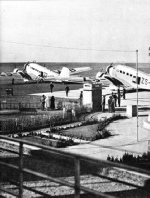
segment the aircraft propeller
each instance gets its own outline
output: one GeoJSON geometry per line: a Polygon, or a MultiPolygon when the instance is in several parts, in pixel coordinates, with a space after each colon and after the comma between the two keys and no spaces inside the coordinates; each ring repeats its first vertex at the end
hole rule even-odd
{"type": "Polygon", "coordinates": [[[106,73],[104,74],[109,74],[109,70],[112,66],[113,68],[113,62],[108,66],[106,68],[106,73]]]}
{"type": "Polygon", "coordinates": [[[24,66],[23,72],[27,71],[26,70],[27,65],[28,66],[30,62],[27,62],[24,66]]]}

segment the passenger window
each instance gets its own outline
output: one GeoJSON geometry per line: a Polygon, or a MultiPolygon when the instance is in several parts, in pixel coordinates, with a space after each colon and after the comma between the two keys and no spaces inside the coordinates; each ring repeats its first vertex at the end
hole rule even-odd
{"type": "Polygon", "coordinates": [[[129,75],[129,73],[126,73],[126,75],[129,75]]]}
{"type": "Polygon", "coordinates": [[[129,75],[132,77],[132,74],[129,75]]]}
{"type": "Polygon", "coordinates": [[[122,73],[125,74],[125,72],[122,73]]]}
{"type": "Polygon", "coordinates": [[[120,72],[121,73],[122,73],[121,69],[120,72]]]}

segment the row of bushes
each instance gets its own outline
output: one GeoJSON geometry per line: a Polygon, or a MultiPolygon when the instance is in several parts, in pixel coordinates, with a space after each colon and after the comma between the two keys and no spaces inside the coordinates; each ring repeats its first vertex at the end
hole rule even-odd
{"type": "Polygon", "coordinates": [[[144,153],[143,152],[142,156],[132,154],[125,152],[123,156],[119,159],[118,157],[114,157],[112,156],[111,158],[108,154],[107,160],[110,161],[114,162],[121,163],[137,167],[145,169],[149,169],[150,167],[150,152],[144,153]]]}
{"type": "Polygon", "coordinates": [[[104,121],[101,121],[99,122],[98,131],[103,131],[101,130],[105,129],[106,126],[112,122],[114,122],[114,121],[127,118],[126,116],[123,116],[119,114],[113,114],[112,117],[104,119],[104,121]]]}
{"type": "Polygon", "coordinates": [[[72,120],[70,116],[65,116],[67,117],[63,118],[62,114],[60,114],[58,115],[51,116],[47,115],[43,115],[21,116],[17,118],[14,119],[14,118],[6,120],[1,120],[0,123],[0,129],[2,135],[2,133],[11,132],[21,132],[34,130],[51,126],[55,126],[60,125],[63,123],[67,123],[71,121],[72,120]]]}
{"type": "MultiPolygon", "coordinates": [[[[5,120],[0,120],[0,131],[2,135],[2,133],[11,132],[21,132],[34,130],[43,128],[51,126],[55,126],[68,123],[75,121],[72,117],[71,111],[68,110],[70,109],[65,109],[67,110],[64,117],[61,112],[59,115],[48,116],[50,115],[40,115],[18,116],[17,118],[13,118],[5,120]]],[[[86,112],[86,108],[84,107],[80,107],[82,108],[76,108],[76,115],[78,115],[86,112]]]]}

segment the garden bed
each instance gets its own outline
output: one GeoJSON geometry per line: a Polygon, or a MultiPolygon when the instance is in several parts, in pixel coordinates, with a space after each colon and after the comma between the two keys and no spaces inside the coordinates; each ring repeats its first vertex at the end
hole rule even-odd
{"type": "Polygon", "coordinates": [[[113,115],[113,116],[107,119],[98,121],[97,119],[93,119],[81,122],[76,125],[71,124],[67,126],[63,127],[51,127],[51,130],[47,130],[46,132],[47,134],[43,136],[42,134],[42,130],[41,132],[28,132],[13,134],[9,135],[9,137],[16,138],[26,138],[29,140],[35,138],[33,137],[38,137],[40,142],[38,143],[45,144],[50,146],[59,147],[63,147],[75,145],[73,139],[80,139],[88,141],[93,141],[95,140],[107,138],[111,136],[111,134],[106,128],[108,124],[118,119],[122,119],[126,118],[126,117],[119,115],[113,115]],[[46,140],[42,140],[43,137],[46,140]],[[55,141],[53,141],[49,139],[53,139],[55,141]],[[55,136],[57,136],[58,135],[57,139],[55,136]]]}
{"type": "Polygon", "coordinates": [[[67,139],[59,138],[60,139],[55,138],[51,135],[50,137],[43,137],[37,136],[23,137],[23,139],[28,141],[30,142],[34,142],[45,145],[54,147],[59,148],[63,148],[63,147],[75,145],[74,141],[70,138],[71,139],[67,139]]]}
{"type": "Polygon", "coordinates": [[[88,121],[83,121],[80,126],[74,128],[70,127],[69,129],[62,129],[60,130],[56,128],[52,129],[51,132],[56,134],[60,134],[64,136],[68,136],[74,138],[78,138],[83,139],[89,141],[94,141],[94,140],[107,138],[111,136],[111,134],[106,128],[110,123],[119,119],[125,119],[126,117],[119,114],[114,114],[112,117],[104,119],[104,120],[91,119],[87,120],[88,121]]]}

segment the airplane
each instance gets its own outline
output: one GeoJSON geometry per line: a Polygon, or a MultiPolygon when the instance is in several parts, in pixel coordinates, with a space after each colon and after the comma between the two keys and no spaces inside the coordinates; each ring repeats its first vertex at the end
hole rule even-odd
{"type": "MultiPolygon", "coordinates": [[[[137,89],[137,86],[139,90],[150,90],[150,75],[144,72],[140,71],[138,71],[138,77],[137,74],[137,70],[128,66],[124,65],[114,65],[114,67],[111,63],[106,69],[106,72],[101,74],[101,78],[108,80],[115,86],[118,88],[118,87],[122,87],[130,89],[137,89]]],[[[100,75],[100,72],[99,75],[97,73],[97,77],[100,75]]]]}
{"type": "Polygon", "coordinates": [[[0,75],[0,77],[8,76],[12,76],[12,72],[1,72],[0,75]]]}
{"type": "Polygon", "coordinates": [[[87,80],[86,77],[83,77],[75,75],[75,74],[86,71],[91,70],[91,68],[90,67],[86,67],[74,68],[70,69],[66,67],[63,67],[62,70],[55,70],[51,71],[51,70],[38,64],[34,62],[29,62],[24,65],[24,69],[22,70],[20,70],[17,68],[16,67],[12,73],[15,77],[15,74],[19,74],[22,78],[24,82],[45,82],[50,82],[71,83],[75,83],[75,84],[79,83],[83,83],[87,80]]]}

